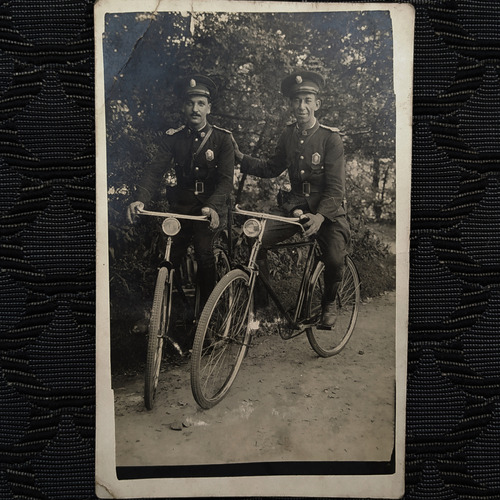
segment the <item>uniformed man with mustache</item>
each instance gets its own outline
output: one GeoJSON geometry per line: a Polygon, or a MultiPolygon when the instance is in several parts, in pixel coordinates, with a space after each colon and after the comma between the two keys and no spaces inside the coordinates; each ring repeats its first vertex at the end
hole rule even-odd
{"type": "Polygon", "coordinates": [[[162,177],[172,166],[175,171],[176,185],[167,189],[171,212],[194,215],[207,214],[211,224],[183,220],[181,231],[174,239],[171,256],[174,265],[179,265],[190,242],[193,241],[198,268],[197,278],[200,291],[201,303],[204,304],[215,284],[216,275],[213,242],[215,232],[227,210],[227,200],[233,188],[234,160],[234,151],[230,132],[209,123],[207,119],[217,91],[215,83],[209,78],[203,75],[191,75],[177,81],[174,86],[174,92],[180,101],[186,124],[175,130],[171,129],[166,132],[161,141],[156,156],[146,169],[137,187],[137,200],[130,204],[127,211],[127,219],[132,222],[138,209],[143,207],[159,194],[162,177]]]}

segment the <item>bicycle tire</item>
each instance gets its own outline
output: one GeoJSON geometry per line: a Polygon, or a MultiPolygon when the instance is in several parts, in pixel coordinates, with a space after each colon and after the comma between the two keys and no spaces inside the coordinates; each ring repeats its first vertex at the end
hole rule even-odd
{"type": "Polygon", "coordinates": [[[159,378],[164,340],[169,326],[172,298],[172,271],[163,266],[158,273],[155,289],[152,311],[149,327],[145,378],[144,397],[145,405],[148,410],[153,409],[159,378]]]}
{"type": "Polygon", "coordinates": [[[351,258],[347,256],[345,262],[343,278],[338,290],[336,299],[337,305],[337,318],[334,327],[327,329],[320,327],[321,307],[324,285],[324,265],[320,260],[313,273],[306,306],[307,315],[316,323],[306,329],[307,337],[312,348],[320,357],[329,357],[339,353],[346,345],[353,333],[358,314],[360,301],[360,282],[357,270],[351,258]]]}
{"type": "Polygon", "coordinates": [[[252,291],[249,285],[249,275],[238,268],[227,273],[216,285],[201,314],[194,340],[191,362],[191,387],[194,398],[200,407],[208,409],[220,402],[227,394],[236,377],[248,347],[250,336],[250,314],[252,303],[252,291]]]}

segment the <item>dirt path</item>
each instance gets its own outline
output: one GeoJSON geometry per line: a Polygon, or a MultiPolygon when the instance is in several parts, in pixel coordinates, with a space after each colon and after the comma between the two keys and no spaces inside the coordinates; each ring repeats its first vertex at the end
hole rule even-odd
{"type": "Polygon", "coordinates": [[[199,409],[190,391],[189,362],[170,368],[161,375],[155,408],[149,412],[143,405],[143,376],[122,376],[114,379],[116,424],[116,462],[118,466],[143,465],[165,465],[278,461],[388,461],[392,452],[394,433],[395,337],[395,293],[389,293],[362,305],[353,337],[339,355],[326,359],[318,358],[310,346],[305,335],[285,342],[277,334],[256,338],[228,395],[220,404],[209,410],[199,409]]]}

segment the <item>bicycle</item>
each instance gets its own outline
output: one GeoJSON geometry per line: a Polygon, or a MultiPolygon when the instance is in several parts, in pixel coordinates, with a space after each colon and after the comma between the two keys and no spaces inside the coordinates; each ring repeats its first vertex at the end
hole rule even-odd
{"type": "Polygon", "coordinates": [[[271,298],[286,321],[287,330],[278,329],[283,340],[288,340],[305,332],[312,348],[321,357],[333,356],[343,349],[352,335],[358,314],[360,299],[360,283],[358,273],[351,258],[346,255],[343,278],[337,293],[337,319],[333,329],[321,325],[324,267],[318,242],[314,239],[296,243],[281,243],[274,245],[272,249],[303,246],[310,247],[293,311],[287,311],[265,276],[260,274],[256,262],[267,220],[273,219],[302,227],[303,215],[299,211],[292,218],[243,210],[236,204],[235,213],[249,217],[243,225],[243,232],[250,239],[254,240],[247,265],[232,270],[222,277],[212,292],[201,314],[196,330],[191,359],[191,386],[194,398],[201,408],[208,409],[220,402],[227,394],[236,377],[251,341],[251,331],[256,328],[253,311],[253,295],[256,279],[260,279],[264,284],[271,298]]]}
{"type": "MultiPolygon", "coordinates": [[[[177,350],[179,349],[175,341],[168,335],[172,314],[172,297],[175,286],[185,299],[185,292],[182,288],[180,280],[174,280],[174,266],[170,260],[173,237],[179,233],[181,226],[179,219],[184,219],[208,223],[208,219],[205,215],[195,216],[163,212],[158,212],[139,209],[138,215],[159,217],[164,219],[161,227],[167,238],[163,260],[159,265],[154,294],[151,316],[149,323],[144,395],[145,406],[149,410],[153,409],[159,378],[164,342],[166,340],[172,343],[177,350]]],[[[215,246],[214,251],[216,262],[217,278],[225,274],[230,270],[230,263],[226,252],[221,247],[215,246]]],[[[196,270],[196,264],[192,257],[187,259],[183,267],[188,269],[188,280],[194,283],[194,274],[196,270]]],[[[194,308],[194,321],[198,317],[200,306],[199,291],[195,287],[194,308]]]]}

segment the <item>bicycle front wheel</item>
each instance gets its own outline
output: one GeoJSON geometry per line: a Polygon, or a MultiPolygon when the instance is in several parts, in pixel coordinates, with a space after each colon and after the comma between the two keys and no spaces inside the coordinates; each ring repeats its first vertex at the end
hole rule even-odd
{"type": "Polygon", "coordinates": [[[209,297],[200,317],[194,341],[191,362],[191,385],[194,398],[201,407],[207,409],[212,407],[221,401],[226,395],[236,377],[247,349],[250,337],[250,326],[249,322],[252,298],[248,274],[241,270],[237,269],[231,271],[220,280],[209,297]]]}
{"type": "Polygon", "coordinates": [[[320,321],[322,309],[322,300],[324,289],[324,264],[320,261],[312,275],[310,292],[308,296],[307,309],[308,315],[314,324],[306,329],[307,336],[313,350],[321,357],[327,357],[337,354],[345,347],[353,332],[357,318],[360,300],[360,285],[358,273],[352,259],[347,255],[344,268],[343,277],[336,296],[337,310],[337,317],[335,325],[330,329],[321,328],[320,321]]]}
{"type": "Polygon", "coordinates": [[[146,408],[150,411],[153,407],[159,378],[164,340],[168,330],[171,309],[172,289],[172,272],[163,266],[159,271],[156,284],[149,330],[145,379],[144,399],[146,408]]]}

